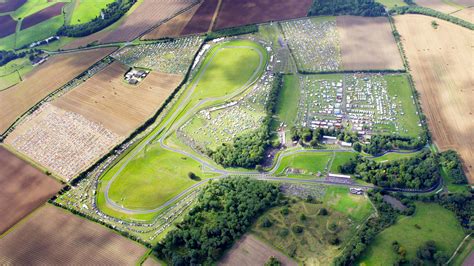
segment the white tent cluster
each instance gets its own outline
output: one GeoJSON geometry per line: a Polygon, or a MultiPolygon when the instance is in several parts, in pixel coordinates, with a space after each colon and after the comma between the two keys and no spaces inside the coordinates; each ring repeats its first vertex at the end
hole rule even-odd
{"type": "Polygon", "coordinates": [[[185,74],[203,40],[203,38],[199,36],[194,36],[190,37],[182,38],[166,42],[160,42],[126,47],[111,55],[116,59],[127,65],[154,70],[161,72],[179,74],[185,74]]]}
{"type": "Polygon", "coordinates": [[[380,74],[369,75],[367,74],[345,74],[342,79],[320,79],[313,76],[306,76],[300,80],[302,94],[299,105],[298,120],[299,124],[304,127],[317,128],[348,128],[358,132],[360,135],[370,134],[373,132],[382,132],[386,130],[393,130],[398,133],[405,133],[408,131],[403,128],[398,118],[405,115],[402,108],[401,101],[397,99],[397,94],[391,97],[388,92],[386,79],[380,74]]]}
{"type": "Polygon", "coordinates": [[[316,21],[312,19],[301,19],[303,20],[298,20],[283,22],[281,24],[289,46],[296,58],[297,63],[302,69],[312,71],[334,71],[340,69],[341,65],[341,58],[339,48],[339,40],[335,21],[316,21]]]}

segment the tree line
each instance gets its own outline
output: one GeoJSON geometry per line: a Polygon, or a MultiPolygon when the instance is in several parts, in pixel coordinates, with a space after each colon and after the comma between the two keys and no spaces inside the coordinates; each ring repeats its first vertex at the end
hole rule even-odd
{"type": "Polygon", "coordinates": [[[391,9],[390,9],[389,13],[393,15],[402,14],[419,14],[433,17],[441,19],[458,25],[467,28],[471,30],[474,30],[474,24],[456,17],[428,8],[423,7],[419,6],[409,5],[410,6],[395,7],[391,9]]]}
{"type": "Polygon", "coordinates": [[[342,15],[350,15],[372,17],[381,16],[385,15],[385,9],[383,5],[373,0],[313,0],[312,5],[310,8],[308,15],[313,16],[327,15],[331,16],[342,15]]]}
{"type": "Polygon", "coordinates": [[[81,37],[86,36],[99,31],[109,26],[114,23],[118,20],[135,4],[137,0],[118,0],[109,4],[105,8],[101,10],[101,15],[86,23],[74,25],[64,25],[58,30],[57,34],[61,36],[77,37],[81,37]]]}
{"type": "Polygon", "coordinates": [[[438,184],[441,177],[439,166],[439,155],[428,150],[424,150],[415,156],[409,158],[380,163],[373,160],[367,159],[359,155],[354,159],[352,159],[340,166],[340,172],[348,174],[354,174],[357,178],[374,184],[381,187],[394,188],[426,189],[431,188],[438,184]]]}
{"type": "Polygon", "coordinates": [[[206,41],[207,41],[223,37],[240,35],[253,33],[258,32],[258,26],[254,24],[253,25],[249,25],[224,29],[219,30],[211,32],[206,35],[206,41]]]}
{"type": "Polygon", "coordinates": [[[236,240],[242,236],[252,224],[257,216],[279,202],[282,196],[277,186],[271,183],[242,177],[232,177],[208,184],[199,195],[195,207],[184,217],[183,221],[176,225],[176,229],[170,232],[166,236],[154,249],[154,253],[160,258],[172,265],[193,265],[212,264],[218,260],[226,249],[230,248],[236,240]]]}
{"type": "Polygon", "coordinates": [[[244,134],[235,138],[232,143],[224,143],[215,150],[215,151],[208,149],[206,153],[210,157],[216,162],[225,167],[235,167],[254,168],[264,160],[266,148],[270,145],[270,134],[273,114],[274,114],[279,93],[283,85],[283,76],[280,74],[275,74],[273,85],[270,91],[268,100],[265,106],[266,114],[261,127],[255,131],[244,134]]]}

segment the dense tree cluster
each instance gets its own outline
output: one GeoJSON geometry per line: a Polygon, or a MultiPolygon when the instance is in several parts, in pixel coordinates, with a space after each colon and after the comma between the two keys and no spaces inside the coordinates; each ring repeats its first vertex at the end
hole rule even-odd
{"type": "Polygon", "coordinates": [[[459,157],[456,151],[452,150],[447,151],[443,152],[440,155],[440,162],[443,167],[447,172],[448,175],[453,179],[453,183],[456,184],[467,184],[467,179],[464,172],[462,168],[462,165],[459,157]]]}
{"type": "Polygon", "coordinates": [[[86,23],[74,25],[64,25],[58,30],[57,34],[59,35],[73,37],[81,37],[86,36],[99,31],[107,27],[115,22],[121,18],[136,2],[136,0],[118,0],[114,2],[109,4],[105,8],[101,10],[101,15],[86,23]]]}
{"type": "Polygon", "coordinates": [[[456,215],[461,225],[470,232],[472,233],[474,229],[474,198],[472,192],[466,192],[468,193],[443,194],[434,196],[434,198],[429,200],[440,203],[444,207],[454,212],[456,215]]]}
{"type": "Polygon", "coordinates": [[[356,174],[356,177],[382,187],[420,189],[431,188],[437,184],[441,176],[439,169],[439,160],[438,155],[426,150],[413,157],[405,159],[390,161],[392,162],[379,163],[373,160],[366,159],[361,156],[348,162],[340,167],[340,170],[345,173],[356,174]]]}
{"type": "Polygon", "coordinates": [[[214,31],[207,34],[206,39],[206,40],[210,40],[223,37],[239,35],[248,34],[258,32],[258,26],[256,25],[245,25],[247,26],[243,26],[230,28],[214,31]]]}
{"type": "Polygon", "coordinates": [[[0,66],[1,66],[5,65],[11,61],[16,60],[14,59],[22,58],[28,54],[25,52],[21,52],[17,53],[13,51],[0,50],[0,66]]]}
{"type": "Polygon", "coordinates": [[[374,155],[378,155],[383,153],[383,152],[392,150],[397,149],[404,149],[408,150],[415,149],[419,149],[426,145],[427,141],[427,136],[422,135],[418,138],[414,138],[398,136],[384,135],[373,135],[370,140],[369,144],[364,145],[363,150],[367,153],[374,155]]]}
{"type": "Polygon", "coordinates": [[[451,22],[460,26],[467,28],[471,30],[474,30],[474,24],[456,17],[428,8],[427,8],[419,6],[408,5],[410,6],[395,7],[390,10],[391,15],[392,14],[418,14],[425,15],[441,19],[447,21],[451,22]]]}
{"type": "Polygon", "coordinates": [[[313,2],[309,12],[309,16],[328,15],[344,15],[367,16],[369,17],[382,16],[385,14],[385,9],[382,4],[378,3],[373,0],[313,0],[313,2]]]}
{"type": "Polygon", "coordinates": [[[282,75],[278,74],[275,77],[274,83],[270,92],[268,101],[265,107],[266,111],[266,117],[262,123],[262,126],[258,130],[236,137],[232,143],[224,143],[214,151],[208,149],[207,153],[214,161],[226,167],[236,167],[253,168],[257,165],[262,162],[265,156],[265,150],[270,144],[270,134],[272,119],[279,93],[283,83],[282,75]]]}
{"type": "Polygon", "coordinates": [[[196,205],[177,226],[177,228],[166,235],[165,239],[154,248],[156,255],[172,265],[189,265],[210,264],[218,260],[224,251],[232,245],[236,239],[246,232],[258,215],[278,202],[281,196],[278,187],[271,183],[242,177],[228,178],[212,183],[205,187],[198,197],[196,205]]]}
{"type": "Polygon", "coordinates": [[[349,142],[353,143],[358,141],[358,137],[356,132],[340,130],[331,128],[332,129],[320,128],[313,129],[307,128],[302,128],[292,127],[290,130],[290,134],[293,141],[297,141],[303,145],[309,145],[313,147],[317,147],[322,141],[324,136],[332,136],[337,137],[337,139],[342,141],[349,142]]]}

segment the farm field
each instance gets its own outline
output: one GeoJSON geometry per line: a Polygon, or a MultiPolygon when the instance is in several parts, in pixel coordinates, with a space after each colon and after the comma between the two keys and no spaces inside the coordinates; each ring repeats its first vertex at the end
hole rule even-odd
{"type": "MultiPolygon", "coordinates": [[[[26,0],[25,3],[11,13],[9,14],[16,20],[20,20],[41,11],[58,3],[63,2],[67,2],[71,0],[26,0]]],[[[14,2],[16,1],[11,1],[14,2]]]]}
{"type": "Polygon", "coordinates": [[[176,15],[176,13],[186,8],[195,3],[195,0],[143,0],[143,2],[132,12],[124,17],[120,25],[108,35],[101,39],[101,43],[110,43],[124,41],[130,41],[136,38],[159,23],[159,22],[172,17],[176,15]]]}
{"type": "Polygon", "coordinates": [[[396,6],[406,6],[407,4],[402,0],[376,0],[376,2],[378,2],[390,9],[396,6]]]}
{"type": "Polygon", "coordinates": [[[200,6],[197,10],[184,28],[181,32],[182,35],[204,33],[210,30],[212,19],[215,13],[218,6],[218,0],[205,0],[200,6]]]}
{"type": "Polygon", "coordinates": [[[316,204],[299,200],[297,203],[292,203],[287,207],[289,211],[288,215],[284,215],[281,210],[286,207],[276,207],[271,209],[262,215],[252,227],[251,232],[287,255],[293,258],[299,263],[311,265],[329,265],[332,261],[340,252],[338,249],[343,246],[350,237],[353,229],[358,223],[350,220],[347,215],[332,208],[325,203],[316,204]],[[262,222],[267,219],[273,223],[270,227],[263,227],[262,222]],[[326,216],[318,214],[323,207],[329,212],[326,216]],[[337,239],[338,244],[330,244],[330,239],[337,239]],[[303,228],[302,232],[298,233],[295,228],[299,226],[303,228]],[[334,228],[330,230],[330,224],[334,224],[334,228]],[[306,219],[300,218],[303,213],[306,219]]]}
{"type": "Polygon", "coordinates": [[[75,5],[69,19],[68,24],[71,25],[86,23],[92,20],[96,17],[100,15],[101,10],[109,4],[114,2],[114,0],[79,0],[74,2],[75,5]]]}
{"type": "Polygon", "coordinates": [[[141,82],[136,86],[130,85],[125,82],[123,77],[129,68],[119,62],[114,62],[103,70],[76,88],[57,100],[53,102],[54,105],[68,111],[83,115],[87,119],[101,125],[115,133],[123,137],[127,136],[154,114],[162,104],[178,86],[183,77],[180,75],[175,75],[156,72],[152,72],[141,82]]]}
{"type": "MultiPolygon", "coordinates": [[[[451,13],[451,15],[462,19],[472,23],[474,23],[474,7],[469,7],[471,8],[465,8],[461,10],[454,13],[451,13]]],[[[473,4],[474,6],[474,3],[473,4]]]]}
{"type": "Polygon", "coordinates": [[[5,65],[0,67],[0,91],[4,90],[20,82],[33,68],[29,59],[25,57],[11,61],[5,65]]]}
{"type": "Polygon", "coordinates": [[[11,232],[0,239],[0,264],[7,264],[77,264],[113,265],[122,264],[130,265],[137,262],[141,255],[146,252],[146,248],[138,243],[131,241],[100,225],[74,215],[60,208],[48,204],[30,215],[25,222],[20,224],[11,232]]]}
{"type": "Polygon", "coordinates": [[[449,257],[454,251],[464,237],[464,233],[455,216],[452,212],[436,204],[416,202],[416,211],[413,217],[404,217],[399,219],[396,224],[386,229],[377,235],[372,243],[359,260],[366,265],[379,265],[380,260],[390,264],[395,261],[396,255],[391,246],[393,241],[397,241],[407,252],[406,258],[411,261],[416,255],[416,249],[427,241],[431,240],[435,241],[437,248],[442,251],[449,257]]]}
{"type": "Polygon", "coordinates": [[[197,11],[202,3],[195,5],[189,9],[178,15],[165,22],[151,31],[144,35],[141,39],[144,40],[149,40],[158,39],[166,37],[176,37],[180,36],[186,26],[197,11]]]}
{"type": "Polygon", "coordinates": [[[436,0],[416,0],[414,1],[417,5],[433,9],[440,12],[447,13],[451,13],[462,8],[462,6],[457,5],[454,3],[450,1],[436,0]]]}
{"type": "Polygon", "coordinates": [[[17,22],[7,15],[3,16],[0,16],[0,25],[2,25],[2,27],[0,30],[0,38],[2,38],[11,34],[15,33],[16,29],[17,22]]]}
{"type": "Polygon", "coordinates": [[[310,0],[291,0],[293,1],[279,0],[274,1],[268,0],[258,0],[260,1],[248,0],[237,1],[229,0],[222,0],[222,5],[219,11],[214,29],[220,29],[245,25],[273,21],[293,19],[306,16],[312,1],[310,0]]]}
{"type": "Polygon", "coordinates": [[[323,74],[319,75],[307,75],[300,79],[301,96],[298,108],[297,122],[299,126],[312,128],[333,126],[337,128],[346,128],[354,130],[362,134],[396,134],[415,137],[421,132],[418,115],[411,94],[411,90],[406,76],[402,75],[358,74],[323,74]]]}
{"type": "Polygon", "coordinates": [[[282,253],[251,234],[245,235],[233,245],[233,247],[229,250],[227,252],[217,265],[224,266],[251,265],[264,265],[268,261],[270,257],[274,257],[284,266],[296,266],[297,263],[282,253]]]}
{"type": "Polygon", "coordinates": [[[340,38],[340,46],[342,62],[342,68],[345,70],[369,70],[404,69],[403,63],[388,20],[384,17],[377,17],[373,18],[369,17],[339,16],[336,19],[337,28],[340,38]]]}
{"type": "Polygon", "coordinates": [[[13,11],[17,9],[24,4],[28,0],[12,0],[8,1],[4,1],[0,3],[0,13],[13,11]]]}
{"type": "Polygon", "coordinates": [[[171,41],[160,42],[126,47],[118,51],[111,56],[127,65],[137,67],[155,70],[161,72],[185,75],[189,68],[195,55],[203,42],[203,38],[198,36],[181,38],[171,41]]]}
{"type": "Polygon", "coordinates": [[[43,172],[35,168],[19,158],[2,146],[0,146],[0,211],[2,215],[0,226],[0,234],[2,234],[12,226],[35,209],[46,202],[47,200],[61,189],[62,185],[51,177],[46,176],[43,172]]]}
{"type": "Polygon", "coordinates": [[[121,140],[120,136],[105,128],[100,124],[92,122],[81,115],[57,107],[48,103],[43,105],[32,114],[11,133],[7,138],[5,142],[20,152],[62,178],[67,181],[73,178],[88,167],[121,140]]]}
{"type": "Polygon", "coordinates": [[[64,3],[57,3],[44,9],[40,11],[26,17],[22,20],[21,26],[21,30],[23,30],[34,26],[42,22],[54,17],[62,14],[62,9],[64,5],[64,3]]]}
{"type": "Polygon", "coordinates": [[[66,83],[90,67],[97,61],[111,53],[116,48],[103,48],[88,51],[72,53],[50,57],[47,62],[36,68],[26,76],[22,82],[7,90],[0,91],[0,105],[3,111],[0,115],[0,131],[3,132],[22,114],[46,96],[66,83]],[[60,76],[58,70],[61,69],[60,76]]]}
{"type": "Polygon", "coordinates": [[[472,54],[472,41],[474,37],[473,33],[469,30],[441,20],[436,20],[439,25],[435,30],[431,25],[432,18],[416,15],[405,15],[395,17],[395,24],[402,37],[402,41],[410,65],[416,88],[420,94],[420,98],[424,113],[427,117],[428,123],[434,142],[441,150],[454,149],[460,153],[470,183],[474,182],[474,176],[472,167],[474,163],[474,119],[472,119],[474,95],[472,89],[474,85],[474,77],[471,72],[472,62],[467,54],[472,54]],[[415,32],[425,32],[421,35],[415,32]]]}

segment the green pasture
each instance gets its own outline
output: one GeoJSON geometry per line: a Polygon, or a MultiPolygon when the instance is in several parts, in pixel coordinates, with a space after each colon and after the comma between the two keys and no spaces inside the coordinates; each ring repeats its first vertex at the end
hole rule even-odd
{"type": "Polygon", "coordinates": [[[397,241],[407,252],[407,259],[410,260],[416,257],[416,249],[430,239],[436,242],[437,249],[443,251],[449,258],[465,235],[454,213],[434,203],[426,203],[418,202],[416,205],[416,211],[414,215],[410,217],[403,216],[392,226],[379,233],[362,256],[360,262],[366,265],[392,265],[395,261],[396,255],[392,248],[392,242],[397,241]]]}
{"type": "Polygon", "coordinates": [[[350,194],[349,192],[349,188],[340,186],[331,186],[327,188],[324,200],[325,203],[332,208],[347,215],[352,219],[358,222],[361,222],[369,216],[373,212],[373,208],[369,200],[366,196],[350,194]]]}
{"type": "Polygon", "coordinates": [[[16,84],[20,82],[22,77],[32,70],[33,67],[27,57],[22,58],[11,61],[5,65],[0,67],[0,91],[11,86],[16,84]]]}
{"type": "Polygon", "coordinates": [[[386,7],[390,9],[396,6],[406,6],[407,4],[402,0],[376,0],[376,2],[380,3],[386,7]]]}
{"type": "Polygon", "coordinates": [[[115,0],[76,0],[73,10],[69,17],[68,22],[71,25],[81,24],[86,23],[90,21],[99,16],[102,9],[106,7],[109,3],[115,2],[115,0]]]}
{"type": "Polygon", "coordinates": [[[397,117],[397,119],[405,129],[406,128],[408,131],[407,135],[411,137],[417,137],[421,132],[422,128],[418,124],[420,123],[419,116],[416,112],[417,112],[416,107],[413,102],[414,102],[412,91],[407,77],[406,75],[384,75],[385,79],[387,82],[387,88],[388,94],[392,97],[397,95],[397,100],[401,101],[402,109],[405,114],[402,116],[397,117]]]}
{"type": "Polygon", "coordinates": [[[23,19],[28,16],[32,15],[42,10],[59,2],[70,2],[70,0],[65,0],[61,1],[55,0],[52,1],[48,0],[28,0],[28,1],[12,13],[11,16],[16,20],[23,19]]]}
{"type": "Polygon", "coordinates": [[[350,152],[336,152],[335,155],[334,159],[331,166],[330,171],[333,173],[339,173],[339,166],[340,166],[348,162],[351,158],[355,158],[357,154],[358,153],[350,152]]]}
{"type": "Polygon", "coordinates": [[[350,238],[353,230],[357,224],[349,220],[345,214],[333,209],[329,206],[325,204],[320,204],[310,203],[303,201],[289,204],[288,208],[289,212],[287,215],[282,214],[283,207],[279,206],[271,209],[262,215],[251,228],[251,232],[259,238],[278,249],[285,254],[295,259],[302,265],[330,265],[334,258],[340,254],[340,250],[350,238]],[[339,244],[330,244],[328,240],[332,237],[338,237],[339,244]],[[262,227],[263,220],[270,220],[273,224],[269,227],[262,227]],[[328,215],[318,215],[319,211],[323,208],[328,209],[328,215]],[[302,227],[303,231],[299,233],[294,229],[298,226],[302,227]],[[329,229],[331,224],[337,225],[334,230],[329,229]],[[305,218],[300,218],[303,213],[305,218]]]}
{"type": "Polygon", "coordinates": [[[420,152],[415,152],[413,153],[388,153],[383,155],[379,157],[376,157],[371,160],[373,160],[377,162],[385,162],[392,161],[409,158],[414,156],[420,152]]]}
{"type": "Polygon", "coordinates": [[[317,174],[319,171],[323,174],[327,172],[327,167],[333,156],[334,156],[332,152],[306,152],[302,153],[298,153],[291,155],[283,157],[279,166],[275,173],[279,174],[283,174],[286,168],[292,168],[297,169],[303,171],[302,175],[303,174],[317,174]]]}
{"type": "Polygon", "coordinates": [[[297,75],[284,75],[284,82],[283,87],[279,94],[279,97],[276,109],[276,114],[281,122],[290,127],[294,126],[296,117],[298,110],[298,104],[300,96],[299,79],[297,75]]]}
{"type": "Polygon", "coordinates": [[[444,167],[442,167],[441,170],[441,175],[443,179],[445,185],[449,192],[457,193],[461,193],[470,191],[469,186],[470,185],[464,184],[455,184],[453,179],[452,178],[448,173],[444,167]]]}

